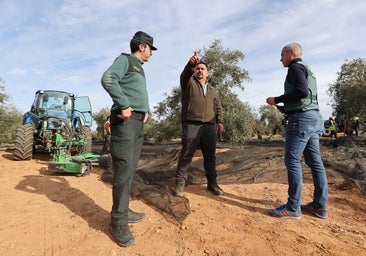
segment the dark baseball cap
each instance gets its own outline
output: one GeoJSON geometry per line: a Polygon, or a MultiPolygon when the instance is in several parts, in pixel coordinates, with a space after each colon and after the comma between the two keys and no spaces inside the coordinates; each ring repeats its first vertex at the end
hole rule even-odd
{"type": "Polygon", "coordinates": [[[134,39],[142,43],[148,44],[151,48],[152,50],[156,50],[158,49],[154,46],[153,45],[153,37],[146,33],[142,31],[137,31],[133,37],[133,39],[134,39]]]}

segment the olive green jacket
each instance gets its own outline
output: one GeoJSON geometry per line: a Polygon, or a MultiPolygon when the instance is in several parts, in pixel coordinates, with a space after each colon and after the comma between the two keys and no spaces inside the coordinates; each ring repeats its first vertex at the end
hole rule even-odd
{"type": "Polygon", "coordinates": [[[194,121],[206,123],[223,123],[223,116],[221,103],[219,99],[218,93],[215,88],[208,84],[206,96],[200,83],[193,74],[193,66],[188,63],[185,67],[180,77],[180,81],[182,94],[182,109],[181,118],[182,122],[187,121],[194,121]]]}
{"type": "Polygon", "coordinates": [[[143,62],[141,62],[134,54],[122,54],[117,57],[113,63],[104,73],[101,79],[102,86],[112,98],[113,102],[111,110],[113,111],[117,111],[131,107],[134,111],[143,112],[149,112],[149,107],[147,87],[143,68],[142,67],[143,62]]]}

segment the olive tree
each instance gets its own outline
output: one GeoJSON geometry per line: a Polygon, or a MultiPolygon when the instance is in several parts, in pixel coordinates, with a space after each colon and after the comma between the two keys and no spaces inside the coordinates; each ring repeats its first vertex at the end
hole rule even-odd
{"type": "MultiPolygon", "coordinates": [[[[234,91],[235,89],[244,90],[243,81],[250,81],[249,72],[240,66],[240,61],[244,60],[244,53],[237,50],[232,51],[228,49],[223,48],[220,40],[215,40],[209,47],[196,51],[202,56],[202,60],[208,65],[211,85],[217,89],[223,107],[225,132],[220,135],[220,139],[225,142],[236,143],[240,143],[244,141],[245,137],[251,136],[253,132],[254,118],[250,108],[247,103],[242,102],[234,91]]],[[[157,123],[149,128],[155,130],[158,135],[160,140],[169,140],[180,137],[181,131],[180,119],[181,105],[181,92],[179,87],[174,87],[170,95],[166,95],[166,99],[158,104],[154,109],[154,113],[157,117],[157,123]]],[[[185,64],[186,63],[182,63],[182,71],[185,64]]]]}
{"type": "Polygon", "coordinates": [[[283,134],[284,130],[284,126],[282,124],[283,119],[284,121],[284,116],[276,107],[267,105],[262,105],[259,110],[260,116],[260,121],[263,125],[263,131],[266,135],[270,135],[283,134]]]}
{"type": "Polygon", "coordinates": [[[13,143],[15,136],[15,132],[16,128],[22,121],[22,113],[18,110],[14,104],[6,103],[10,98],[5,91],[5,84],[4,80],[0,76],[0,143],[13,143]]]}
{"type": "Polygon", "coordinates": [[[107,107],[105,107],[98,110],[98,111],[93,114],[93,118],[97,125],[97,133],[95,137],[96,140],[100,140],[103,139],[104,135],[105,135],[104,126],[105,123],[110,114],[110,109],[107,107]]]}
{"type": "Polygon", "coordinates": [[[329,85],[328,93],[332,98],[332,106],[335,110],[335,115],[337,116],[338,122],[342,121],[349,122],[353,117],[357,116],[364,120],[365,120],[366,116],[366,100],[365,102],[366,94],[366,59],[359,58],[351,61],[347,61],[341,66],[341,70],[337,73],[338,75],[337,79],[334,83],[329,85]]]}

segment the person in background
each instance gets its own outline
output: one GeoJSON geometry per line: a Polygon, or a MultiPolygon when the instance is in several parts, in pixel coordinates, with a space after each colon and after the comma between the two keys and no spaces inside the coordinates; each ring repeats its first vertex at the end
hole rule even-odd
{"type": "Polygon", "coordinates": [[[337,123],[335,122],[335,118],[332,116],[330,116],[329,119],[329,125],[330,137],[332,140],[333,135],[337,141],[337,123]]]}
{"type": "Polygon", "coordinates": [[[320,218],[328,218],[328,212],[327,206],[328,202],[328,185],[326,172],[323,163],[320,152],[319,137],[323,131],[324,122],[319,110],[317,95],[317,85],[315,76],[308,65],[302,61],[302,47],[297,43],[290,43],[282,49],[280,61],[288,68],[287,74],[284,85],[284,94],[276,97],[268,97],[266,100],[267,104],[272,105],[279,103],[284,103],[284,111],[288,117],[288,123],[285,134],[285,157],[284,159],[288,175],[288,196],[287,203],[273,209],[269,209],[269,215],[280,218],[284,218],[301,219],[301,212],[312,214],[320,218]],[[302,155],[304,155],[305,163],[310,167],[312,174],[314,187],[313,200],[307,204],[301,206],[303,180],[302,171],[302,155]]]}
{"type": "Polygon", "coordinates": [[[145,75],[142,64],[150,59],[154,50],[157,50],[153,43],[153,37],[142,31],[138,31],[134,35],[130,42],[131,55],[123,53],[116,58],[113,63],[104,73],[101,79],[102,86],[107,92],[113,100],[110,117],[111,140],[110,145],[110,153],[112,158],[113,174],[113,188],[112,192],[113,202],[111,213],[111,218],[112,234],[118,245],[125,247],[132,245],[135,239],[128,225],[129,222],[138,222],[145,218],[145,213],[138,213],[134,212],[129,209],[129,196],[137,165],[139,159],[144,138],[144,123],[147,121],[149,109],[148,95],[145,75]]]}
{"type": "Polygon", "coordinates": [[[178,161],[178,165],[176,171],[176,186],[174,192],[176,196],[184,196],[184,189],[186,185],[187,175],[195,151],[199,146],[203,154],[205,174],[207,179],[207,190],[216,195],[221,195],[225,192],[217,185],[216,158],[216,154],[217,132],[224,132],[222,108],[217,92],[210,84],[208,79],[209,73],[207,65],[199,59],[196,52],[190,59],[180,76],[180,81],[182,96],[182,111],[181,115],[182,127],[182,149],[178,161]]]}
{"type": "Polygon", "coordinates": [[[353,131],[357,137],[358,136],[358,132],[360,121],[358,116],[354,116],[352,119],[352,123],[350,135],[352,136],[353,135],[353,131]]]}
{"type": "Polygon", "coordinates": [[[110,124],[110,116],[108,116],[106,121],[104,125],[105,138],[104,141],[102,152],[104,154],[108,154],[109,152],[109,148],[111,135],[110,124]]]}

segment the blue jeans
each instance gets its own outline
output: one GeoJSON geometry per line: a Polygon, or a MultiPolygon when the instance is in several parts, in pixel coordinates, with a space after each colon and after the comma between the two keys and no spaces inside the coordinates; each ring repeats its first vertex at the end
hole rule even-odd
{"type": "Polygon", "coordinates": [[[304,112],[289,114],[288,124],[285,133],[285,159],[284,159],[288,174],[288,201],[286,205],[287,208],[292,211],[300,211],[303,181],[301,161],[303,154],[304,156],[305,162],[311,169],[314,187],[313,200],[313,206],[322,209],[327,210],[328,194],[328,185],[326,172],[321,157],[319,142],[319,137],[323,131],[323,125],[324,121],[321,115],[318,111],[313,110],[304,112]]]}

